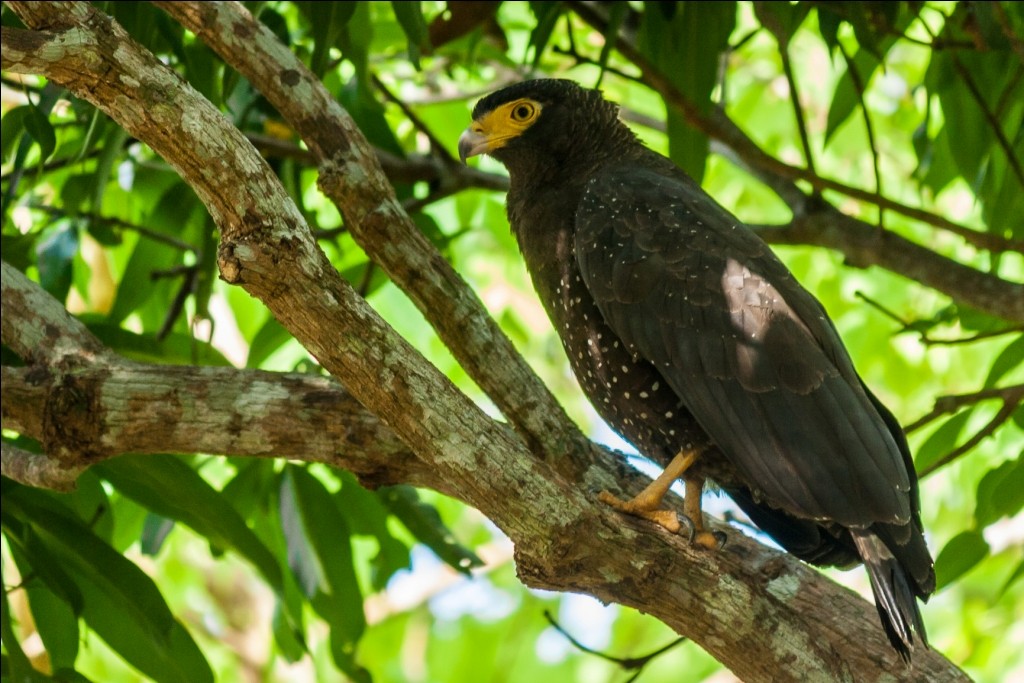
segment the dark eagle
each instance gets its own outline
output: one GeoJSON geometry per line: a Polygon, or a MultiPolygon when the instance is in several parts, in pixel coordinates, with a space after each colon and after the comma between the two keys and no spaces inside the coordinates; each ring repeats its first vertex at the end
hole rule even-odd
{"type": "Polygon", "coordinates": [[[915,633],[927,644],[917,598],[926,600],[935,588],[933,562],[923,538],[917,481],[910,452],[899,423],[861,381],[837,332],[820,303],[796,281],[767,245],[670,161],[644,147],[618,117],[618,106],[567,80],[533,80],[505,88],[480,100],[458,145],[462,159],[486,152],[504,164],[510,173],[507,212],[536,289],[560,337],[581,386],[601,416],[644,455],[666,467],[663,475],[635,499],[626,502],[604,492],[601,499],[621,510],[679,529],[678,515],[659,508],[664,493],[677,477],[685,480],[685,509],[696,543],[716,548],[721,540],[702,526],[701,495],[705,481],[715,482],[765,532],[789,552],[812,564],[846,567],[862,562],[867,568],[882,624],[895,649],[909,662],[915,633]]]}

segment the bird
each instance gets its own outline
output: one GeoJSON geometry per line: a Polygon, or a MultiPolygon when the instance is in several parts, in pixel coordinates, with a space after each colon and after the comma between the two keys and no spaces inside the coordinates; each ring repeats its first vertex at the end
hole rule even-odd
{"type": "Polygon", "coordinates": [[[602,490],[600,500],[623,513],[646,518],[675,533],[687,525],[692,543],[714,552],[725,540],[703,522],[702,495],[708,482],[730,496],[756,526],[790,554],[818,566],[866,567],[882,626],[894,649],[909,666],[916,638],[927,648],[927,637],[918,600],[926,601],[935,588],[934,564],[923,535],[918,480],[901,424],[861,380],[837,331],[820,302],[800,284],[761,238],[712,198],[672,161],[645,146],[619,116],[619,107],[600,92],[567,79],[535,79],[509,85],[479,99],[457,144],[461,160],[487,153],[508,170],[507,215],[535,289],[557,333],[582,391],[609,426],[664,471],[645,490],[628,501],[602,490]],[[664,495],[678,478],[684,482],[683,516],[661,507],[664,495]]]}

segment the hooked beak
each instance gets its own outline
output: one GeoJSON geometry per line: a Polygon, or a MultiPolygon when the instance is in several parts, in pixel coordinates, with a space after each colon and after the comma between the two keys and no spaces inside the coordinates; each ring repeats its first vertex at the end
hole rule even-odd
{"type": "Polygon", "coordinates": [[[458,151],[461,162],[465,164],[468,158],[490,151],[490,141],[489,137],[478,123],[474,123],[461,134],[458,143],[458,151]]]}

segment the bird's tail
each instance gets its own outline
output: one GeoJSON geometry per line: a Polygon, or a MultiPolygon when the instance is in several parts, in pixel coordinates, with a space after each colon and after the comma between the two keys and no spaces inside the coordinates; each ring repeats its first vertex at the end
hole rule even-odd
{"type": "Polygon", "coordinates": [[[910,584],[910,580],[903,566],[881,539],[869,529],[850,529],[853,540],[867,570],[881,622],[892,645],[900,654],[905,662],[910,663],[915,630],[923,645],[927,648],[927,638],[916,595],[910,584]]]}

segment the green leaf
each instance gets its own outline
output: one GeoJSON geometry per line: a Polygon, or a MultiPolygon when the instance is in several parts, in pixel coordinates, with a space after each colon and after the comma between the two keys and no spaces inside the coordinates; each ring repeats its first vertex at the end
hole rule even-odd
{"type": "Polygon", "coordinates": [[[308,536],[303,521],[293,482],[294,478],[291,473],[291,466],[286,466],[282,476],[279,503],[281,525],[286,543],[288,564],[306,598],[312,598],[324,581],[321,568],[317,560],[312,543],[308,536]]]}
{"type": "Polygon", "coordinates": [[[83,599],[75,583],[58,561],[41,540],[27,520],[20,519],[5,508],[0,513],[3,519],[3,528],[8,540],[14,560],[22,576],[32,576],[61,600],[76,615],[80,614],[83,608],[83,599]]]}
{"type": "Polygon", "coordinates": [[[861,106],[861,98],[856,88],[853,76],[853,70],[859,75],[861,83],[865,84],[869,82],[871,75],[878,63],[868,51],[860,51],[849,61],[847,70],[839,80],[835,89],[828,113],[824,141],[826,147],[831,140],[833,136],[857,107],[861,106]]]}
{"type": "Polygon", "coordinates": [[[420,2],[398,1],[393,1],[391,5],[396,18],[407,38],[408,42],[409,59],[418,71],[420,69],[419,56],[430,49],[428,29],[424,19],[420,2]]]}
{"type": "Polygon", "coordinates": [[[610,6],[607,26],[603,34],[604,41],[598,61],[601,70],[598,80],[594,87],[599,87],[606,71],[609,59],[618,39],[620,30],[630,10],[628,3],[615,3],[610,6]]]}
{"type": "Polygon", "coordinates": [[[388,510],[398,518],[417,539],[432,550],[436,555],[450,566],[463,574],[469,575],[472,568],[482,566],[482,561],[470,550],[458,544],[434,507],[421,501],[415,489],[409,486],[382,487],[377,493],[388,510]]]}
{"type": "Polygon", "coordinates": [[[128,262],[117,290],[115,301],[108,315],[108,321],[112,324],[119,324],[132,313],[146,303],[156,290],[157,284],[152,277],[153,272],[165,270],[178,263],[180,259],[178,252],[166,245],[142,237],[137,243],[128,262]]]}
{"type": "Polygon", "coordinates": [[[266,459],[234,458],[229,460],[236,468],[236,475],[221,489],[221,495],[232,504],[241,516],[246,519],[251,518],[261,506],[266,504],[270,497],[274,483],[275,475],[275,461],[266,459]]]}
{"type": "Polygon", "coordinates": [[[259,368],[262,363],[282,346],[293,338],[290,332],[279,323],[276,318],[270,317],[257,333],[250,344],[246,367],[252,369],[259,368]]]}
{"type": "Polygon", "coordinates": [[[1024,560],[1021,561],[1010,575],[1000,590],[1000,596],[1006,593],[1012,586],[1015,583],[1023,577],[1024,577],[1024,560]]]}
{"type": "Polygon", "coordinates": [[[781,49],[785,49],[795,33],[810,11],[810,6],[804,3],[768,2],[758,2],[753,5],[756,16],[761,23],[776,39],[781,49]]]}
{"type": "Polygon", "coordinates": [[[173,333],[159,340],[152,334],[136,334],[113,324],[90,322],[86,326],[106,345],[123,355],[135,361],[168,364],[188,365],[199,364],[226,367],[232,365],[217,349],[207,343],[185,334],[173,333]]]}
{"type": "Polygon", "coordinates": [[[960,435],[971,416],[974,408],[969,408],[959,413],[947,420],[937,429],[933,432],[917,451],[915,462],[916,470],[921,471],[926,469],[955,448],[960,435]]]}
{"type": "Polygon", "coordinates": [[[935,563],[937,589],[941,589],[950,584],[975,566],[989,554],[989,547],[981,533],[973,530],[969,530],[960,533],[949,541],[939,554],[935,563]]]}
{"type": "Polygon", "coordinates": [[[56,147],[56,136],[52,125],[46,115],[33,106],[24,121],[25,130],[40,147],[40,163],[44,162],[49,159],[56,147]]]}
{"type": "MultiPolygon", "coordinates": [[[[728,48],[730,36],[735,25],[736,2],[716,2],[712,3],[682,3],[675,5],[675,11],[669,19],[657,8],[663,3],[646,3],[637,40],[640,49],[661,73],[666,75],[677,89],[700,111],[707,112],[713,106],[712,94],[718,79],[720,54],[728,48]]],[[[669,157],[698,182],[702,179],[709,146],[707,137],[684,124],[684,116],[667,102],[669,138],[669,157]]]]}
{"type": "Polygon", "coordinates": [[[562,10],[562,3],[546,0],[528,2],[530,8],[536,18],[536,23],[531,32],[527,48],[533,48],[533,55],[532,68],[537,69],[541,59],[562,10]]]}
{"type": "Polygon", "coordinates": [[[287,612],[282,601],[278,599],[272,620],[272,632],[277,646],[288,662],[294,663],[303,658],[307,653],[306,647],[296,631],[292,621],[287,617],[287,612]]]}
{"type": "Polygon", "coordinates": [[[819,31],[822,38],[831,52],[835,51],[839,44],[838,34],[839,28],[843,21],[842,16],[832,11],[832,8],[826,3],[816,7],[818,18],[819,31]]]}
{"type": "Polygon", "coordinates": [[[10,155],[26,129],[26,120],[34,109],[29,105],[23,105],[14,108],[7,112],[0,121],[0,149],[4,163],[8,163],[10,155]]]}
{"type": "Polygon", "coordinates": [[[282,480],[282,505],[287,497],[291,502],[301,529],[293,530],[294,539],[307,544],[297,555],[314,566],[316,579],[311,603],[316,611],[330,624],[330,645],[333,659],[340,669],[359,681],[369,681],[369,674],[355,662],[356,646],[366,627],[363,609],[363,599],[355,573],[347,523],[321,481],[312,475],[303,466],[287,465],[282,480]]]}
{"type": "Polygon", "coordinates": [[[232,505],[197,472],[176,456],[148,455],[121,458],[94,466],[98,473],[122,493],[158,515],[183,523],[204,537],[216,548],[234,550],[251,562],[276,592],[283,591],[281,570],[273,554],[247,525],[232,505]]]}
{"type": "Polygon", "coordinates": [[[24,487],[4,486],[4,506],[14,506],[14,513],[28,520],[48,548],[72,577],[83,597],[82,615],[89,626],[129,663],[159,683],[202,683],[213,680],[212,672],[202,654],[185,629],[174,618],[153,581],[136,566],[100,539],[76,517],[57,508],[41,505],[39,499],[24,492],[24,487]]]}
{"type": "Polygon", "coordinates": [[[34,623],[47,653],[52,669],[73,668],[79,649],[79,621],[72,607],[41,582],[33,580],[28,582],[25,586],[34,623]]]}
{"type": "MultiPolygon", "coordinates": [[[[370,87],[369,56],[370,45],[374,32],[373,24],[370,13],[369,2],[355,2],[353,3],[333,3],[351,12],[351,16],[346,20],[338,38],[343,56],[351,62],[356,72],[355,87],[359,99],[365,106],[371,106],[375,101],[370,87]],[[347,9],[349,5],[354,5],[353,9],[347,9]]],[[[329,3],[312,3],[316,5],[329,3]]]]}
{"type": "Polygon", "coordinates": [[[3,677],[4,681],[8,680],[29,683],[46,681],[47,677],[35,670],[21,646],[19,639],[15,633],[11,619],[11,611],[8,599],[8,583],[2,572],[7,562],[0,562],[0,578],[3,582],[4,589],[0,598],[0,636],[3,642],[6,655],[4,659],[3,677]]]}
{"type": "Polygon", "coordinates": [[[395,572],[410,567],[410,555],[409,548],[391,534],[387,526],[388,511],[377,495],[360,485],[352,473],[342,470],[334,470],[333,473],[342,481],[342,487],[333,497],[351,527],[353,534],[367,535],[377,539],[379,551],[371,560],[371,585],[376,590],[382,590],[395,572]]]}
{"type": "MultiPolygon", "coordinates": [[[[309,68],[319,77],[323,77],[330,60],[330,49],[337,46],[346,51],[342,44],[345,40],[347,26],[363,2],[300,2],[296,4],[308,20],[313,37],[314,45],[309,68]]],[[[345,54],[346,58],[355,63],[351,55],[345,54]]]]}
{"type": "Polygon", "coordinates": [[[73,279],[73,263],[79,247],[78,230],[69,223],[65,225],[53,232],[43,241],[37,245],[36,255],[41,286],[57,300],[63,302],[67,297],[73,279]]]}
{"type": "Polygon", "coordinates": [[[1004,517],[1012,517],[1024,508],[1024,456],[1019,456],[1014,460],[1007,461],[986,473],[979,483],[977,489],[975,517],[978,526],[984,528],[1004,517]]]}
{"type": "Polygon", "coordinates": [[[143,554],[154,557],[158,554],[164,542],[176,525],[174,520],[154,513],[148,513],[145,518],[140,544],[143,554]]]}

